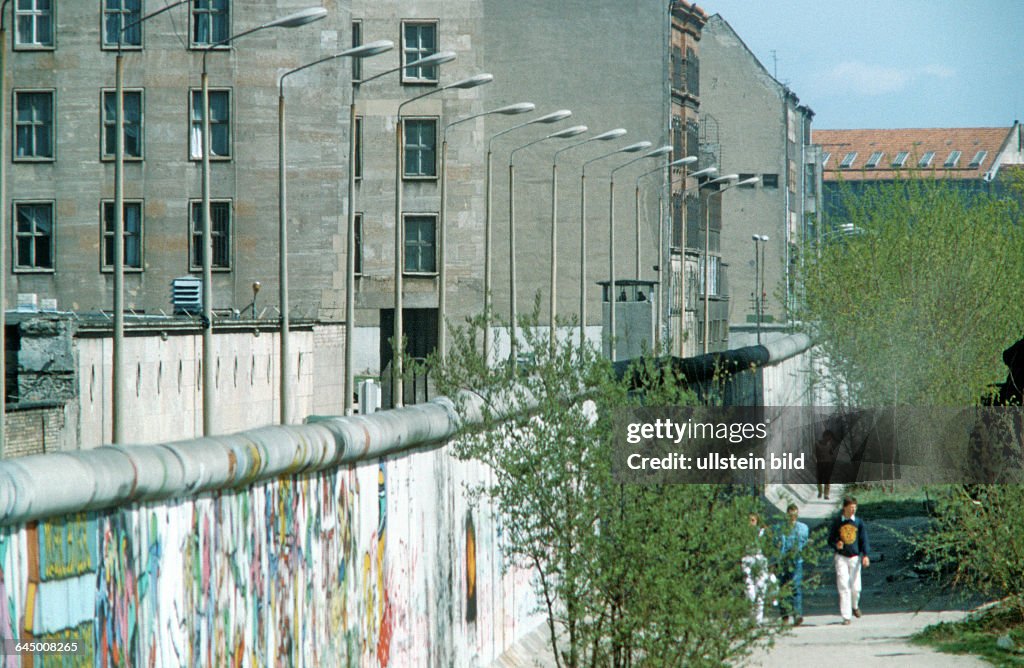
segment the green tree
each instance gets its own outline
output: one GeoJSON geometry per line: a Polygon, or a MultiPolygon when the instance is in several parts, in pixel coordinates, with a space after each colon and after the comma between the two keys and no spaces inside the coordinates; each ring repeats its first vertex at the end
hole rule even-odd
{"type": "Polygon", "coordinates": [[[431,371],[443,393],[454,398],[462,415],[483,414],[480,428],[459,438],[457,456],[483,461],[493,470],[492,482],[475,492],[495,504],[502,518],[506,554],[511,562],[533,569],[559,666],[718,666],[736,660],[780,627],[754,625],[740,567],[753,537],[746,517],[759,501],[720,485],[630,485],[618,483],[612,472],[612,450],[623,445],[616,441],[616,409],[642,400],[651,405],[683,404],[694,400],[673,375],[662,371],[649,358],[633,377],[644,377],[643,391],[638,393],[616,378],[612,366],[591,347],[563,341],[552,350],[534,320],[522,323],[521,350],[531,351],[529,363],[488,368],[480,354],[481,320],[453,333],[449,358],[431,371]]]}
{"type": "Polygon", "coordinates": [[[805,295],[800,317],[818,342],[841,403],[857,406],[908,405],[931,406],[974,406],[989,385],[1005,375],[999,353],[1024,333],[1024,301],[1020,293],[1024,280],[1024,242],[1016,200],[967,191],[946,181],[913,178],[847,193],[842,200],[843,214],[828,222],[834,230],[818,248],[806,248],[802,282],[805,295]]]}

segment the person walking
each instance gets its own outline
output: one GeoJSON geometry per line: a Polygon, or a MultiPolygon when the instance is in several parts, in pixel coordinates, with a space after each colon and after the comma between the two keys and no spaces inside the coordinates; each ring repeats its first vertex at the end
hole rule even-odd
{"type": "Polygon", "coordinates": [[[817,498],[829,499],[831,477],[837,453],[837,447],[834,433],[830,430],[825,430],[819,440],[815,442],[814,452],[816,467],[816,476],[817,498]]]}
{"type": "Polygon", "coordinates": [[[805,523],[798,521],[799,511],[797,504],[790,503],[787,508],[787,519],[778,527],[779,559],[780,557],[779,578],[780,586],[791,585],[790,592],[781,602],[783,621],[787,623],[791,614],[794,619],[794,626],[799,626],[803,621],[803,590],[802,586],[803,574],[803,552],[809,539],[809,528],[805,523]]]}
{"type": "Polygon", "coordinates": [[[750,513],[749,520],[752,536],[752,542],[747,554],[742,559],[742,568],[745,580],[747,597],[753,607],[754,619],[756,624],[760,625],[764,623],[764,606],[769,580],[768,562],[763,553],[761,544],[765,531],[761,525],[758,514],[750,513]]]}
{"type": "Polygon", "coordinates": [[[860,618],[862,614],[859,605],[861,589],[861,571],[870,565],[868,536],[863,521],[856,516],[857,504],[856,498],[847,496],[843,500],[841,513],[832,521],[828,537],[828,543],[835,552],[834,560],[840,612],[844,625],[850,625],[852,617],[860,618]]]}

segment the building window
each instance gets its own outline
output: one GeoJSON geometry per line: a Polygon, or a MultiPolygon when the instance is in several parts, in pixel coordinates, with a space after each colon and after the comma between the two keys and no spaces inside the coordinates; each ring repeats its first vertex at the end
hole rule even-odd
{"type": "MultiPolygon", "coordinates": [[[[143,206],[141,201],[124,201],[123,206],[123,259],[125,270],[142,271],[142,256],[143,206]]],[[[102,269],[110,272],[114,267],[114,216],[115,210],[113,201],[103,201],[102,206],[103,230],[102,248],[103,246],[102,269]]]]}
{"type": "MultiPolygon", "coordinates": [[[[210,141],[211,159],[226,159],[231,157],[230,106],[230,93],[227,89],[209,90],[209,107],[210,141]]],[[[202,90],[192,90],[190,112],[191,121],[190,134],[190,158],[194,160],[202,159],[203,148],[202,137],[202,90]]]]}
{"type": "Polygon", "coordinates": [[[54,155],[53,91],[15,91],[15,160],[52,160],[54,155]]]}
{"type": "Polygon", "coordinates": [[[433,178],[437,176],[436,161],[436,131],[437,119],[414,119],[408,118],[403,120],[403,141],[404,145],[403,158],[404,165],[403,174],[405,178],[433,178]]]}
{"type": "MultiPolygon", "coordinates": [[[[351,46],[354,48],[363,44],[362,31],[362,24],[361,20],[353,20],[351,26],[351,46]]],[[[359,82],[362,78],[362,58],[351,58],[352,74],[352,82],[359,82]]]]}
{"type": "MultiPolygon", "coordinates": [[[[403,65],[429,56],[437,52],[437,34],[438,26],[437,22],[402,22],[402,29],[403,65]]],[[[402,72],[402,82],[407,83],[433,83],[438,81],[438,66],[424,66],[422,67],[405,67],[402,72]]]]}
{"type": "Polygon", "coordinates": [[[354,144],[353,148],[355,161],[354,162],[354,178],[361,179],[363,175],[363,117],[356,117],[355,121],[354,144]]]}
{"type": "Polygon", "coordinates": [[[417,214],[404,216],[404,270],[408,273],[436,273],[436,216],[430,215],[417,214]]]}
{"type": "Polygon", "coordinates": [[[821,163],[823,168],[826,166],[831,156],[831,152],[825,152],[823,155],[821,163]]]}
{"type": "Polygon", "coordinates": [[[961,151],[953,150],[949,155],[944,164],[944,168],[955,168],[962,154],[961,151]]]}
{"type": "Polygon", "coordinates": [[[909,155],[909,151],[900,151],[892,161],[891,166],[895,168],[902,168],[904,165],[909,155]]]}
{"type": "Polygon", "coordinates": [[[857,156],[857,152],[848,152],[844,157],[839,166],[842,169],[851,168],[855,161],[857,156]]]}
{"type": "Polygon", "coordinates": [[[230,38],[230,0],[194,0],[192,4],[191,19],[191,40],[192,46],[213,46],[230,38]]]}
{"type": "MultiPolygon", "coordinates": [[[[227,270],[231,269],[230,256],[231,228],[231,202],[227,200],[216,200],[210,202],[211,237],[212,245],[212,269],[227,270]]],[[[201,201],[191,201],[190,234],[192,240],[190,258],[190,270],[197,271],[202,270],[202,236],[203,226],[201,201]]]]}
{"type": "Polygon", "coordinates": [[[15,46],[25,48],[52,48],[54,43],[53,34],[53,0],[15,0],[16,39],[15,46]]]}
{"type": "Polygon", "coordinates": [[[355,213],[354,256],[354,273],[361,276],[363,272],[363,267],[362,260],[363,256],[362,241],[363,237],[362,232],[363,213],[355,213]]]}
{"type": "Polygon", "coordinates": [[[931,163],[935,155],[935,151],[927,151],[921,158],[918,164],[919,167],[925,168],[931,165],[931,163]]]}
{"type": "Polygon", "coordinates": [[[141,0],[103,0],[103,47],[141,47],[142,43],[141,18],[141,0]]]}
{"type": "Polygon", "coordinates": [[[881,161],[885,152],[877,151],[872,153],[865,165],[866,169],[875,169],[881,161]]]}
{"type": "Polygon", "coordinates": [[[978,151],[972,159],[968,166],[970,168],[979,168],[984,161],[987,156],[987,151],[982,150],[978,151]]]}
{"type": "MultiPolygon", "coordinates": [[[[143,98],[142,91],[135,90],[129,91],[125,90],[123,94],[123,147],[125,159],[141,159],[143,155],[143,131],[142,120],[143,98]]],[[[116,148],[115,144],[116,136],[115,130],[116,118],[116,91],[104,91],[102,95],[103,99],[103,134],[102,157],[106,159],[115,159],[116,148]]]]}
{"type": "Polygon", "coordinates": [[[694,96],[699,96],[699,60],[694,49],[688,47],[686,50],[687,92],[694,96]]]}
{"type": "Polygon", "coordinates": [[[54,267],[54,206],[52,202],[28,202],[22,203],[16,202],[14,206],[15,210],[15,263],[14,270],[26,272],[39,271],[52,271],[54,267]]]}
{"type": "Polygon", "coordinates": [[[778,188],[778,182],[779,178],[777,173],[766,173],[761,175],[761,183],[764,188],[778,188]]]}
{"type": "Polygon", "coordinates": [[[709,269],[708,274],[708,285],[711,287],[707,294],[710,296],[717,296],[719,293],[719,273],[720,257],[713,255],[708,255],[702,254],[699,259],[698,264],[698,269],[699,273],[698,280],[698,290],[701,295],[705,294],[704,289],[705,270],[704,267],[705,257],[707,257],[709,269]]]}

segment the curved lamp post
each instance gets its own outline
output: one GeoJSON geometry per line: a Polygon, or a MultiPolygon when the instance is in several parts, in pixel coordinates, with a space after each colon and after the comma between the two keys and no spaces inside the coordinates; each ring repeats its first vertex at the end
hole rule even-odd
{"type": "Polygon", "coordinates": [[[403,242],[404,238],[402,212],[402,180],[404,168],[403,153],[404,143],[402,117],[402,108],[413,101],[451,89],[468,89],[487,84],[494,80],[490,73],[482,73],[420,94],[407,99],[400,103],[396,115],[396,173],[395,196],[395,248],[393,348],[394,352],[392,363],[393,376],[392,391],[392,406],[396,408],[403,406],[403,361],[404,347],[402,343],[403,320],[402,313],[404,258],[403,242]]]}
{"type": "Polygon", "coordinates": [[[654,158],[670,154],[673,148],[671,145],[664,145],[635,158],[631,159],[612,169],[610,173],[609,190],[609,301],[610,330],[609,337],[610,358],[612,362],[616,362],[616,296],[614,291],[615,283],[615,259],[614,186],[615,172],[633,163],[646,158],[654,158]]]}
{"type": "MultiPolygon", "coordinates": [[[[759,243],[769,241],[768,235],[752,234],[752,240],[754,241],[755,269],[754,285],[755,289],[756,328],[757,344],[761,345],[761,326],[762,310],[764,294],[764,281],[761,273],[764,268],[762,259],[759,255],[759,243]],[[758,289],[759,284],[760,279],[760,290],[758,289]]],[[[761,255],[763,258],[764,246],[760,246],[761,255]]]]}
{"type": "MultiPolygon", "coordinates": [[[[381,40],[348,49],[336,54],[319,59],[290,70],[281,75],[279,79],[278,124],[279,154],[278,168],[279,186],[279,258],[280,326],[279,340],[280,352],[279,392],[280,402],[280,424],[289,424],[291,420],[291,400],[290,315],[288,283],[288,250],[287,217],[286,142],[285,81],[289,76],[323,63],[346,57],[357,59],[373,56],[391,50],[395,44],[388,40],[381,40]]],[[[351,246],[347,251],[351,254],[351,246]]]]}
{"type": "Polygon", "coordinates": [[[360,84],[369,82],[405,68],[438,65],[452,61],[457,55],[449,50],[432,54],[404,65],[397,66],[358,81],[352,81],[352,92],[349,113],[348,180],[348,203],[346,241],[346,295],[345,318],[345,380],[343,392],[344,414],[348,415],[352,413],[352,400],[354,392],[354,373],[353,369],[354,347],[355,293],[355,160],[356,99],[360,84]]]}
{"type": "Polygon", "coordinates": [[[202,285],[202,368],[203,432],[204,436],[212,435],[216,426],[214,387],[216,382],[214,373],[213,352],[212,230],[210,211],[210,161],[209,90],[207,57],[211,50],[228,44],[235,40],[264,29],[276,27],[289,28],[298,27],[324,18],[328,12],[319,6],[302,10],[254,27],[207,46],[203,50],[201,81],[202,145],[202,285]]]}
{"type": "MultiPolygon", "coordinates": [[[[621,153],[633,153],[647,149],[653,144],[649,141],[640,141],[603,154],[584,162],[581,169],[580,210],[580,296],[579,333],[581,353],[584,345],[587,309],[586,308],[586,278],[587,274],[586,249],[586,202],[585,198],[586,170],[587,165],[621,153]]],[[[609,285],[609,290],[613,289],[609,285]]]]}
{"type": "Polygon", "coordinates": [[[509,158],[509,256],[510,290],[510,325],[511,329],[510,340],[510,360],[514,367],[517,362],[517,293],[515,251],[516,247],[515,232],[515,220],[514,197],[515,190],[514,169],[514,157],[516,152],[546,140],[572,137],[586,132],[588,128],[584,125],[578,125],[555,132],[512,149],[509,158]]]}
{"type": "MultiPolygon", "coordinates": [[[[661,268],[666,265],[667,250],[664,241],[664,211],[662,191],[659,187],[658,209],[657,270],[659,279],[658,284],[658,299],[656,308],[657,318],[655,329],[655,349],[659,348],[661,339],[662,321],[662,314],[665,306],[664,301],[664,282],[661,275],[661,268]]],[[[641,240],[639,211],[640,207],[640,180],[645,176],[665,169],[666,184],[671,177],[671,168],[688,165],[698,160],[697,156],[687,156],[670,162],[663,166],[644,172],[636,177],[635,190],[635,249],[636,253],[635,268],[635,279],[639,281],[641,277],[641,240]]]]}
{"type": "Polygon", "coordinates": [[[575,143],[556,151],[552,159],[552,203],[551,226],[551,249],[549,285],[550,296],[549,313],[549,320],[550,332],[549,337],[551,350],[554,351],[556,341],[557,301],[557,207],[558,198],[557,181],[557,161],[559,154],[586,144],[596,141],[607,141],[621,137],[628,133],[625,128],[616,128],[575,143]]]}
{"type": "Polygon", "coordinates": [[[446,294],[447,272],[446,268],[447,209],[446,201],[447,193],[447,180],[446,173],[448,142],[447,138],[449,129],[456,125],[487,115],[516,115],[533,111],[535,107],[534,103],[522,102],[470,115],[447,124],[444,128],[442,145],[440,174],[441,184],[440,220],[438,237],[439,245],[439,263],[438,330],[438,353],[441,360],[446,359],[447,353],[446,330],[446,319],[447,305],[446,294]]]}
{"type": "MultiPolygon", "coordinates": [[[[683,332],[685,323],[685,259],[679,287],[680,321],[679,356],[684,358],[685,354],[683,332]]],[[[671,188],[673,184],[691,178],[697,178],[706,176],[711,177],[717,173],[717,167],[710,166],[669,181],[666,189],[671,195],[671,188]]],[[[684,224],[682,231],[681,247],[685,254],[686,240],[685,235],[687,230],[684,224]]],[[[679,191],[680,196],[692,190],[699,189],[702,184],[699,183],[691,188],[685,188],[679,191]]],[[[668,314],[669,305],[666,302],[665,309],[668,314]]]]}
{"type": "Polygon", "coordinates": [[[709,350],[709,312],[710,278],[709,248],[710,238],[710,198],[715,195],[720,195],[731,188],[742,185],[749,185],[757,183],[761,178],[754,177],[739,181],[738,174],[729,174],[706,182],[702,187],[713,185],[727,184],[714,191],[709,191],[705,198],[705,234],[703,254],[704,263],[703,272],[703,354],[707,354],[709,350]]]}
{"type": "Polygon", "coordinates": [[[572,114],[571,110],[561,109],[510,127],[496,133],[489,138],[486,156],[485,177],[485,232],[484,307],[485,325],[483,355],[486,364],[490,365],[490,353],[492,348],[493,336],[491,329],[492,310],[491,289],[492,265],[492,184],[491,169],[494,139],[518,129],[535,124],[550,124],[569,118],[572,114]]]}

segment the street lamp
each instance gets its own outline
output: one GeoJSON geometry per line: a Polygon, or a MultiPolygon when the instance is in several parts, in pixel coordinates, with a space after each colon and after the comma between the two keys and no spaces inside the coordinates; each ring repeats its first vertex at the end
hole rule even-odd
{"type": "Polygon", "coordinates": [[[550,124],[566,119],[572,115],[571,110],[561,109],[510,127],[496,133],[489,138],[486,156],[485,177],[485,210],[484,295],[484,336],[483,357],[486,364],[490,364],[490,353],[492,346],[491,320],[492,316],[491,286],[492,266],[492,185],[491,169],[494,140],[503,135],[518,129],[535,124],[550,124]]]}
{"type": "MultiPolygon", "coordinates": [[[[755,269],[754,285],[755,289],[754,293],[755,297],[756,321],[757,345],[761,345],[761,331],[762,301],[764,294],[764,287],[763,278],[760,279],[760,291],[758,290],[759,278],[763,269],[758,253],[759,247],[759,242],[767,242],[770,238],[766,235],[752,234],[752,240],[754,241],[755,269]]],[[[764,251],[764,247],[762,245],[761,250],[762,256],[764,251]]]]}
{"type": "Polygon", "coordinates": [[[709,245],[710,241],[710,198],[714,195],[719,195],[736,186],[751,185],[758,183],[761,177],[754,177],[739,181],[739,174],[730,174],[706,182],[703,186],[726,184],[715,191],[709,191],[705,198],[705,234],[703,254],[704,263],[703,272],[704,281],[703,286],[703,354],[707,354],[709,350],[709,313],[710,279],[709,245]]]}
{"type": "Polygon", "coordinates": [[[446,269],[447,207],[446,203],[447,191],[447,180],[446,173],[448,142],[447,138],[449,129],[456,125],[487,115],[516,115],[533,111],[535,107],[534,103],[523,102],[504,106],[495,109],[474,114],[453,121],[444,127],[441,157],[440,177],[441,181],[440,190],[441,194],[439,231],[438,235],[439,249],[439,285],[438,308],[438,353],[441,360],[446,359],[447,354],[446,331],[446,291],[447,273],[446,269]]]}
{"type": "Polygon", "coordinates": [[[510,227],[509,240],[510,305],[510,324],[511,328],[510,343],[511,350],[510,359],[514,367],[517,361],[517,294],[515,252],[516,247],[515,234],[515,220],[514,197],[515,190],[514,169],[514,156],[517,151],[550,139],[567,138],[579,135],[587,131],[587,125],[578,125],[555,132],[512,149],[509,158],[509,223],[510,227]]]}
{"type": "Polygon", "coordinates": [[[557,204],[558,200],[557,181],[557,160],[560,153],[564,152],[595,141],[607,141],[621,137],[628,133],[625,128],[617,128],[602,133],[555,151],[552,161],[552,199],[551,232],[550,285],[549,325],[550,329],[550,349],[554,351],[556,340],[557,287],[557,204]]]}
{"type": "Polygon", "coordinates": [[[0,458],[4,457],[4,448],[6,441],[6,431],[5,427],[6,413],[5,407],[7,395],[6,390],[6,334],[6,275],[7,271],[6,238],[6,165],[7,118],[5,106],[7,97],[6,76],[6,7],[9,0],[1,0],[0,5],[0,458]]]}
{"type": "Polygon", "coordinates": [[[390,40],[382,40],[351,48],[290,70],[281,75],[279,82],[278,126],[279,154],[278,174],[279,178],[279,256],[280,324],[279,342],[280,350],[279,394],[280,398],[280,424],[287,424],[291,423],[291,401],[290,324],[288,282],[288,263],[286,162],[285,81],[287,77],[311,67],[340,58],[347,57],[357,59],[373,56],[391,50],[394,45],[390,40]]]}
{"type": "MultiPolygon", "coordinates": [[[[123,77],[124,65],[122,40],[125,32],[149,19],[190,1],[179,0],[123,26],[119,25],[117,35],[117,51],[115,61],[115,146],[114,150],[115,162],[114,202],[112,239],[113,263],[113,317],[111,434],[113,443],[123,443],[125,438],[127,404],[124,399],[124,369],[123,359],[124,337],[124,221],[123,216],[124,156],[123,133],[124,112],[123,101],[123,77]]],[[[6,246],[2,243],[4,231],[0,231],[0,249],[6,246]]],[[[0,214],[0,228],[4,228],[2,214],[0,214]]],[[[0,28],[0,39],[4,29],[0,28]]],[[[0,68],[4,67],[0,59],[0,68]]]]}
{"type": "MultiPolygon", "coordinates": [[[[653,144],[649,141],[640,141],[608,152],[586,161],[582,165],[581,173],[580,206],[580,299],[579,332],[581,355],[585,340],[586,314],[586,278],[587,274],[586,233],[586,202],[585,198],[586,170],[587,165],[621,153],[633,153],[647,149],[653,144]]],[[[614,288],[610,284],[609,291],[614,288]]]]}
{"type": "MultiPolygon", "coordinates": [[[[662,267],[666,265],[667,251],[664,241],[664,221],[663,187],[659,187],[658,210],[657,266],[658,278],[658,296],[656,309],[657,317],[655,329],[655,348],[660,347],[662,324],[662,313],[665,306],[665,285],[661,275],[662,267]]],[[[635,267],[635,278],[638,282],[641,278],[641,245],[640,222],[640,180],[645,176],[665,169],[665,185],[670,181],[672,167],[679,167],[694,163],[698,160],[697,156],[686,156],[642,173],[636,177],[635,190],[635,250],[636,254],[635,267]]]]}
{"type": "MultiPolygon", "coordinates": [[[[683,224],[681,231],[680,247],[683,253],[682,268],[680,279],[680,284],[678,289],[679,299],[680,326],[679,347],[679,357],[685,357],[684,327],[685,323],[685,298],[686,294],[685,283],[685,266],[686,228],[683,224]]],[[[717,168],[712,166],[704,168],[670,181],[666,186],[671,196],[671,188],[673,184],[687,179],[705,177],[711,177],[717,173],[717,168]]],[[[699,189],[703,184],[699,183],[693,187],[681,189],[678,194],[683,195],[689,191],[699,189]]],[[[666,309],[670,307],[666,303],[666,309]]]]}
{"type": "Polygon", "coordinates": [[[393,355],[392,366],[393,373],[392,394],[392,406],[398,408],[403,406],[403,361],[404,347],[402,343],[403,320],[402,313],[403,305],[402,301],[404,262],[402,206],[403,151],[404,145],[402,117],[402,108],[413,101],[451,89],[469,89],[490,83],[494,76],[486,72],[474,76],[445,85],[409,98],[399,104],[396,116],[396,173],[395,196],[395,250],[393,355]]]}
{"type": "Polygon", "coordinates": [[[324,18],[328,12],[322,7],[304,9],[244,31],[207,46],[203,50],[201,81],[202,93],[202,253],[202,363],[203,435],[207,436],[212,434],[216,424],[214,393],[213,335],[212,248],[212,227],[210,211],[210,161],[209,90],[207,57],[212,49],[229,44],[234,40],[264,29],[276,27],[289,28],[298,27],[324,18]]]}
{"type": "Polygon", "coordinates": [[[360,84],[366,83],[405,68],[440,65],[456,59],[456,53],[449,51],[438,52],[406,64],[397,66],[358,81],[352,80],[352,93],[349,111],[348,182],[347,186],[348,202],[346,244],[346,295],[345,318],[345,379],[343,391],[343,409],[345,416],[352,413],[354,382],[353,360],[354,354],[355,286],[355,157],[356,99],[360,84]]]}
{"type": "Polygon", "coordinates": [[[670,145],[664,145],[635,158],[629,160],[611,170],[609,185],[609,317],[609,338],[610,358],[611,362],[616,362],[616,314],[615,275],[615,253],[614,194],[614,186],[615,172],[633,163],[646,158],[654,158],[669,154],[674,148],[670,145]]]}

